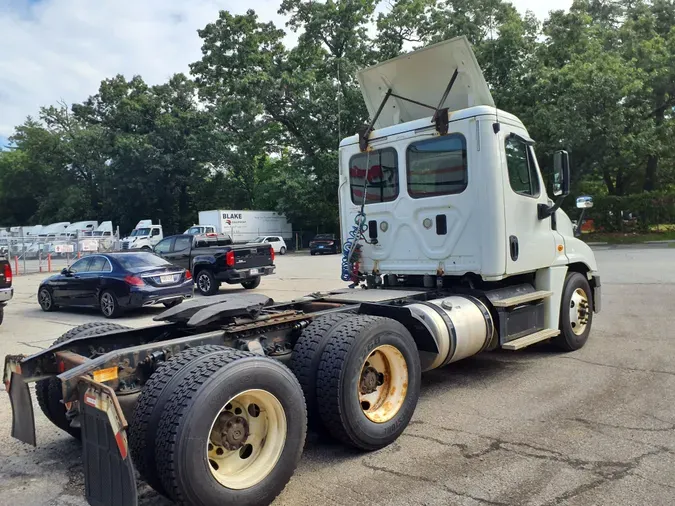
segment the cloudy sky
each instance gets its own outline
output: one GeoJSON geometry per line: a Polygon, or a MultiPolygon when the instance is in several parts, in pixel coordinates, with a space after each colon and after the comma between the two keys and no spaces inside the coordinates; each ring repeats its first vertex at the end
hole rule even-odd
{"type": "MultiPolygon", "coordinates": [[[[188,64],[200,58],[200,40],[195,31],[216,18],[220,8],[239,14],[252,7],[263,19],[275,21],[278,26],[283,26],[284,20],[276,13],[281,0],[188,0],[0,0],[0,150],[15,127],[29,115],[35,115],[41,105],[49,105],[61,100],[69,103],[82,101],[96,92],[101,79],[121,73],[129,77],[138,73],[150,84],[160,83],[176,72],[187,72],[188,64]]],[[[543,19],[550,10],[570,7],[572,0],[511,0],[522,11],[530,9],[543,19]]]]}

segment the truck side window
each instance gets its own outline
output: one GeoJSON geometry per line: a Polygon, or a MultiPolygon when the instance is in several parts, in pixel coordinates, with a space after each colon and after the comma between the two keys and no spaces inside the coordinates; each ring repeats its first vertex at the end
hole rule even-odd
{"type": "Polygon", "coordinates": [[[153,229],[152,232],[152,236],[155,236],[159,235],[160,231],[159,229],[153,229]]]}
{"type": "Polygon", "coordinates": [[[354,155],[350,160],[349,167],[351,195],[353,204],[360,205],[364,200],[364,188],[366,188],[366,204],[394,201],[398,197],[399,187],[397,152],[392,147],[354,155]]]}
{"type": "Polygon", "coordinates": [[[467,188],[468,180],[466,139],[460,133],[416,142],[409,145],[407,152],[407,185],[409,195],[413,198],[421,198],[462,193],[467,188]]]}
{"type": "Polygon", "coordinates": [[[176,252],[184,251],[189,249],[192,241],[192,237],[188,237],[178,237],[176,238],[174,247],[173,251],[176,252]]]}
{"type": "Polygon", "coordinates": [[[540,186],[536,166],[533,162],[531,152],[525,142],[515,137],[509,137],[506,141],[505,145],[506,159],[510,183],[514,192],[523,195],[537,197],[540,193],[540,186]]]}
{"type": "Polygon", "coordinates": [[[161,241],[156,245],[154,249],[156,253],[164,254],[170,252],[173,241],[173,238],[169,238],[161,241]]]}

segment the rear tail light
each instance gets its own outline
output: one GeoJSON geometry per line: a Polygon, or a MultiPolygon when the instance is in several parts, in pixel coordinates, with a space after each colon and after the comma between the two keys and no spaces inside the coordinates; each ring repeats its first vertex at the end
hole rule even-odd
{"type": "Polygon", "coordinates": [[[185,279],[187,280],[191,280],[192,278],[191,272],[188,270],[186,270],[185,273],[185,279]]]}
{"type": "Polygon", "coordinates": [[[275,253],[273,247],[270,247],[270,251],[271,261],[274,262],[275,258],[275,253]]]}
{"type": "Polygon", "coordinates": [[[11,285],[12,281],[12,272],[11,267],[8,263],[4,265],[4,274],[6,282],[11,285]]]}
{"type": "Polygon", "coordinates": [[[226,265],[230,267],[234,266],[235,264],[235,255],[234,251],[228,251],[226,254],[226,265]]]}
{"type": "Polygon", "coordinates": [[[128,284],[132,286],[143,286],[146,284],[145,283],[140,277],[136,276],[127,275],[124,279],[124,281],[128,284]]]}

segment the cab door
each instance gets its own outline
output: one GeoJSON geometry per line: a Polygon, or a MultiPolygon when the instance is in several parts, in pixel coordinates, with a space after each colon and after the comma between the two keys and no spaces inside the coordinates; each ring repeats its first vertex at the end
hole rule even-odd
{"type": "Polygon", "coordinates": [[[186,236],[177,236],[173,245],[170,253],[162,255],[173,264],[188,270],[192,269],[191,268],[190,262],[193,237],[185,235],[186,236]]]}
{"type": "Polygon", "coordinates": [[[533,148],[533,143],[522,129],[515,128],[509,131],[508,126],[503,124],[503,142],[501,148],[506,229],[506,275],[535,271],[541,268],[551,266],[556,256],[556,244],[550,217],[541,221],[538,217],[538,205],[550,203],[546,192],[533,148]]]}

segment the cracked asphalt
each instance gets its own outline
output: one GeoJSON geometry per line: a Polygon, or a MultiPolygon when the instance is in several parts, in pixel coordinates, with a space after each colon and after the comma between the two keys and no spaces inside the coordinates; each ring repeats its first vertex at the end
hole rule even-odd
{"type": "MultiPolygon", "coordinates": [[[[594,319],[592,335],[585,349],[564,355],[545,343],[519,352],[491,352],[424,375],[420,401],[411,424],[395,444],[375,453],[359,453],[310,433],[302,461],[289,485],[276,501],[275,505],[343,505],[364,504],[389,505],[577,505],[582,506],[675,505],[675,344],[675,249],[662,248],[603,249],[596,250],[603,281],[603,312],[594,319]]],[[[47,422],[35,405],[38,443],[35,449],[9,438],[11,420],[8,396],[1,394],[0,403],[0,504],[51,505],[84,505],[82,467],[79,444],[47,422]]],[[[31,353],[48,345],[71,326],[100,318],[92,311],[41,313],[34,296],[40,276],[16,278],[17,295],[6,311],[5,321],[0,328],[0,357],[8,353],[31,353]]],[[[258,291],[279,300],[338,286],[339,258],[289,256],[278,259],[278,275],[263,281],[258,291]]],[[[166,506],[170,503],[140,483],[140,505],[166,506]]],[[[155,310],[122,318],[122,323],[138,326],[150,323],[155,310]]]]}

